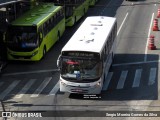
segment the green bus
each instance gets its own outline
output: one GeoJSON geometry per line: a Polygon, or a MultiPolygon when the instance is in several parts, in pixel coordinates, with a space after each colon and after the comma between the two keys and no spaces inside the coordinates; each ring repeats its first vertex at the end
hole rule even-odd
{"type": "Polygon", "coordinates": [[[98,0],[90,0],[90,2],[89,6],[94,6],[98,0]]]}
{"type": "Polygon", "coordinates": [[[90,4],[90,0],[47,0],[51,2],[51,1],[55,3],[55,5],[57,5],[64,6],[65,8],[65,14],[66,22],[66,26],[73,26],[81,17],[85,15],[85,14],[88,10],[90,4]]]}
{"type": "Polygon", "coordinates": [[[18,18],[10,24],[6,33],[6,34],[7,56],[9,60],[13,60],[32,61],[37,61],[41,59],[46,53],[54,44],[56,41],[60,39],[65,30],[65,23],[64,8],[61,6],[56,6],[52,3],[44,3],[36,6],[18,18]]]}

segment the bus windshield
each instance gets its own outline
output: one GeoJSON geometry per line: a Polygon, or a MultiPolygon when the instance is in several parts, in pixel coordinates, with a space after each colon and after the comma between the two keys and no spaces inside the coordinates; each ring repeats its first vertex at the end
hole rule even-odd
{"type": "Polygon", "coordinates": [[[80,80],[87,81],[96,80],[100,78],[102,73],[102,65],[100,60],[95,59],[77,58],[68,58],[62,57],[62,65],[61,76],[67,80],[80,80]]]}
{"type": "Polygon", "coordinates": [[[7,43],[11,45],[12,47],[12,45],[17,46],[23,48],[30,48],[30,47],[34,48],[38,46],[38,42],[36,32],[36,28],[32,26],[33,27],[29,26],[29,27],[24,26],[26,27],[21,26],[17,27],[19,26],[11,26],[9,29],[8,37],[10,38],[7,39],[7,43]]]}

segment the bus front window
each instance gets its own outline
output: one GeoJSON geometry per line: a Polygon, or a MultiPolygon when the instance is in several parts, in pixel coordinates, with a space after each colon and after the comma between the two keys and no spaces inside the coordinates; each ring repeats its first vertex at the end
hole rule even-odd
{"type": "Polygon", "coordinates": [[[36,34],[34,33],[22,33],[22,37],[21,35],[22,39],[22,41],[25,46],[28,47],[33,47],[37,46],[38,42],[38,39],[36,42],[36,34]]]}
{"type": "Polygon", "coordinates": [[[71,58],[72,59],[68,58],[62,58],[62,65],[61,76],[66,79],[68,80],[72,79],[70,80],[81,80],[85,81],[96,80],[100,78],[102,70],[102,65],[100,61],[95,59],[79,59],[73,58],[75,59],[71,58]]]}
{"type": "Polygon", "coordinates": [[[37,47],[38,45],[38,40],[36,40],[36,33],[27,33],[23,32],[25,33],[15,34],[13,35],[11,41],[14,45],[15,42],[15,44],[19,44],[20,46],[24,48],[25,47],[37,47]]]}
{"type": "Polygon", "coordinates": [[[39,42],[37,39],[36,29],[33,27],[25,27],[11,26],[9,29],[8,33],[8,37],[7,41],[9,48],[12,48],[14,45],[14,48],[19,48],[17,49],[23,48],[21,49],[26,48],[34,48],[38,46],[38,42],[39,42]]]}

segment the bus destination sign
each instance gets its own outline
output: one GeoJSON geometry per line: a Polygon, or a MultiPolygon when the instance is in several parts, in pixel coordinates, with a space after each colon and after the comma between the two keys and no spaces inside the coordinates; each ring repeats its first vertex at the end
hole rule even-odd
{"type": "Polygon", "coordinates": [[[62,54],[65,56],[80,57],[93,57],[91,58],[98,56],[98,54],[96,53],[82,52],[70,51],[68,52],[63,52],[62,54]]]}

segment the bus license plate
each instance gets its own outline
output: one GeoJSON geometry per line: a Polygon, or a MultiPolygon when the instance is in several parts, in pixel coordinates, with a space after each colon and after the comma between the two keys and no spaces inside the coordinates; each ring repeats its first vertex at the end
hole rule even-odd
{"type": "Polygon", "coordinates": [[[75,89],[74,91],[78,92],[82,92],[84,90],[80,89],[75,89]]]}

